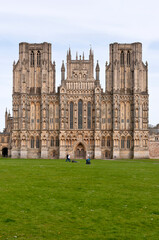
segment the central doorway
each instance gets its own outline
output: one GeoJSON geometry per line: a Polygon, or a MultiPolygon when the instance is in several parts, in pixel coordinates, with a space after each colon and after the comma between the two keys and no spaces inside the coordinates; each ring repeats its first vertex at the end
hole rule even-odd
{"type": "Polygon", "coordinates": [[[82,143],[79,143],[76,148],[75,153],[75,158],[78,159],[85,159],[86,158],[86,154],[85,149],[82,143]]]}
{"type": "Polygon", "coordinates": [[[8,157],[8,148],[3,148],[2,151],[2,156],[4,157],[8,157]]]}

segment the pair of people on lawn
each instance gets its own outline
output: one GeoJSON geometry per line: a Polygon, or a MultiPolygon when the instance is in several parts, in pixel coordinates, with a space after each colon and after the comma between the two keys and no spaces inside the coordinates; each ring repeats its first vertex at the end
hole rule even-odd
{"type": "MultiPolygon", "coordinates": [[[[70,155],[68,153],[66,157],[66,162],[70,162],[71,160],[70,159],[70,155]]],[[[91,164],[89,155],[88,153],[88,158],[86,160],[86,164],[91,164]]],[[[73,160],[72,160],[72,162],[78,162],[73,160]]]]}

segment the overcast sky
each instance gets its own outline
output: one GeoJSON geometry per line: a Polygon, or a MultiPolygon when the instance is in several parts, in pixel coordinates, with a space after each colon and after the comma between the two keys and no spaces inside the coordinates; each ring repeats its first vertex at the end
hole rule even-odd
{"type": "Polygon", "coordinates": [[[156,0],[135,0],[131,1],[127,0],[76,0],[29,0],[25,1],[13,0],[0,1],[0,132],[4,127],[4,115],[6,107],[12,112],[12,65],[14,60],[17,61],[19,52],[19,42],[26,42],[33,43],[48,42],[52,43],[52,60],[56,62],[56,86],[60,85],[60,71],[62,60],[66,60],[66,55],[69,45],[72,50],[72,57],[75,58],[76,50],[80,55],[84,51],[87,58],[90,46],[94,49],[95,61],[99,60],[101,85],[105,90],[105,62],[109,60],[109,44],[115,42],[124,43],[141,42],[143,47],[143,62],[148,61],[149,71],[149,123],[154,125],[159,123],[159,32],[159,2],[156,0]]]}

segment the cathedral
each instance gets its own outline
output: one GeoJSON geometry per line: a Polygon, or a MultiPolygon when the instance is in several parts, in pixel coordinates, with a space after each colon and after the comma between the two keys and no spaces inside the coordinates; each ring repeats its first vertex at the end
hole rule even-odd
{"type": "Polygon", "coordinates": [[[55,77],[56,73],[55,62],[52,62],[52,51],[50,43],[32,44],[23,42],[19,44],[19,60],[13,64],[13,116],[6,112],[5,119],[6,125],[3,133],[0,133],[0,141],[2,145],[2,138],[6,140],[0,148],[6,149],[8,155],[14,158],[59,158],[64,159],[68,153],[72,159],[85,159],[89,154],[90,158],[99,159],[142,158],[149,158],[148,104],[149,97],[148,92],[148,63],[144,64],[142,60],[142,44],[137,42],[130,44],[124,44],[114,43],[109,45],[109,62],[106,62],[105,71],[105,90],[102,89],[100,83],[100,67],[98,61],[94,70],[94,54],[90,48],[88,60],[83,56],[76,55],[76,59],[72,59],[70,48],[67,53],[67,61],[66,65],[62,61],[61,72],[61,84],[56,92],[56,87],[55,77]]]}

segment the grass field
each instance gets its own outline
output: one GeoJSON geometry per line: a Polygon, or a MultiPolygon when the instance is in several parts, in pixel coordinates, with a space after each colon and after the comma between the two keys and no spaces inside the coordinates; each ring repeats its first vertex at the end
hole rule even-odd
{"type": "Polygon", "coordinates": [[[46,160],[0,159],[0,240],[9,240],[13,239],[26,240],[41,240],[45,239],[50,240],[100,240],[104,239],[119,240],[139,239],[154,240],[159,240],[159,160],[114,160],[110,161],[98,160],[92,160],[91,165],[86,165],[84,160],[79,160],[78,163],[67,163],[63,160],[46,160]]]}

